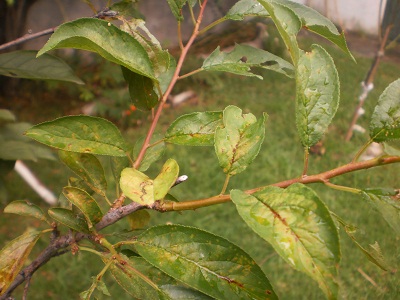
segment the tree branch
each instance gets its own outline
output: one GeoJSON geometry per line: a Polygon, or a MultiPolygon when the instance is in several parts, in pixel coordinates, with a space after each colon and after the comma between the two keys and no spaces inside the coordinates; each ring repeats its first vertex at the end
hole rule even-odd
{"type": "Polygon", "coordinates": [[[0,45],[0,51],[14,46],[39,37],[53,33],[57,27],[53,27],[55,28],[49,28],[39,32],[32,34],[27,34],[22,37],[19,38],[7,43],[0,45]]]}

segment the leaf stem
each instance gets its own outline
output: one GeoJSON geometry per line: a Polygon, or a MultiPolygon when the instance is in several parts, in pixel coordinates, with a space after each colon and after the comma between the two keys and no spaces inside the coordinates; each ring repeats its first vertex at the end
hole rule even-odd
{"type": "Polygon", "coordinates": [[[182,75],[178,77],[178,80],[181,80],[182,79],[190,76],[200,72],[203,71],[203,68],[199,68],[197,69],[192,71],[186,74],[182,75]]]}
{"type": "Polygon", "coordinates": [[[306,176],[307,172],[308,172],[309,158],[309,148],[307,147],[305,147],[304,152],[304,165],[303,169],[302,176],[306,176]]]}
{"type": "Polygon", "coordinates": [[[361,190],[344,186],[334,184],[328,181],[327,181],[323,183],[325,184],[325,185],[333,189],[351,193],[358,194],[362,191],[361,190]]]}
{"type": "Polygon", "coordinates": [[[79,246],[79,250],[90,252],[95,254],[101,257],[102,255],[101,253],[91,248],[86,247],[82,246],[79,246]]]}
{"type": "Polygon", "coordinates": [[[221,189],[220,195],[223,195],[226,191],[228,184],[229,184],[230,176],[231,175],[227,174],[225,180],[222,190],[221,189]]]}
{"type": "Polygon", "coordinates": [[[225,17],[223,17],[211,23],[200,31],[199,34],[199,35],[203,34],[212,28],[221,23],[227,20],[225,17]]]}
{"type": "Polygon", "coordinates": [[[182,51],[184,47],[183,44],[182,36],[181,27],[181,23],[182,22],[178,21],[178,41],[181,52],[182,51]]]}
{"type": "Polygon", "coordinates": [[[150,144],[150,141],[162,112],[164,104],[166,101],[179,77],[179,74],[182,68],[183,64],[189,50],[199,33],[199,27],[202,21],[203,16],[206,5],[208,0],[205,0],[202,5],[192,34],[189,40],[182,50],[178,61],[177,66],[173,75],[170,83],[161,100],[156,112],[153,120],[147,134],[144,142],[137,158],[134,164],[134,168],[138,168],[145,155],[146,151],[150,144]]]}
{"type": "Polygon", "coordinates": [[[356,154],[352,161],[353,162],[357,162],[360,157],[372,143],[373,141],[373,139],[371,139],[366,143],[364,144],[356,154]]]}

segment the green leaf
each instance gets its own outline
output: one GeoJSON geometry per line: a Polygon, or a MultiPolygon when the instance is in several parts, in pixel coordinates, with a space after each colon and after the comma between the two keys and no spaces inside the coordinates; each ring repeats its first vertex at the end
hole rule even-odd
{"type": "Polygon", "coordinates": [[[47,221],[47,219],[45,215],[40,207],[28,201],[24,200],[19,200],[9,203],[4,209],[4,213],[10,213],[25,216],[33,217],[42,221],[48,222],[47,221]]]}
{"type": "Polygon", "coordinates": [[[85,50],[97,53],[106,59],[117,64],[125,67],[134,72],[150,78],[156,81],[151,63],[147,53],[140,43],[135,38],[108,22],[103,20],[92,18],[82,18],[61,25],[58,27],[45,45],[38,53],[39,56],[52,49],[67,48],[72,48],[85,50]]]}
{"type": "Polygon", "coordinates": [[[296,122],[299,134],[302,144],[306,147],[310,147],[316,144],[322,137],[332,120],[337,110],[339,103],[339,80],[336,68],[332,59],[325,49],[317,45],[312,45],[312,52],[305,52],[301,51],[296,76],[296,122]]]}
{"type": "Polygon", "coordinates": [[[379,98],[377,105],[373,113],[370,124],[370,137],[376,142],[382,142],[400,138],[400,78],[390,84],[384,91],[379,98]]]}
{"type": "Polygon", "coordinates": [[[85,220],[80,217],[75,215],[71,210],[63,208],[50,208],[48,211],[49,216],[58,222],[78,232],[82,232],[89,233],[89,229],[87,224],[85,220]]]}
{"type": "Polygon", "coordinates": [[[281,257],[296,269],[305,273],[316,280],[328,299],[336,299],[338,291],[337,276],[337,269],[340,259],[340,253],[338,233],[334,223],[328,210],[312,189],[300,184],[294,184],[286,189],[274,187],[268,187],[251,195],[238,190],[231,190],[231,199],[235,204],[240,215],[250,228],[271,244],[281,257]]]}
{"type": "Polygon", "coordinates": [[[66,198],[82,212],[88,224],[89,228],[91,228],[102,219],[103,215],[100,208],[95,200],[85,191],[81,189],[74,187],[63,187],[63,193],[66,198]]]}
{"type": "Polygon", "coordinates": [[[27,136],[34,139],[39,142],[54,148],[62,150],[83,153],[89,153],[102,155],[119,156],[125,156],[128,149],[126,144],[118,128],[112,123],[102,118],[80,115],[82,116],[71,116],[63,117],[50,121],[39,124],[34,126],[26,132],[27,136]]]}
{"type": "Polygon", "coordinates": [[[150,221],[151,216],[150,215],[148,211],[144,210],[138,210],[130,214],[126,217],[129,225],[130,230],[135,230],[144,228],[150,221]]]}
{"type": "Polygon", "coordinates": [[[35,154],[35,145],[25,141],[11,140],[6,141],[2,141],[0,149],[0,159],[7,160],[27,160],[36,161],[39,159],[35,154]]]}
{"type": "Polygon", "coordinates": [[[228,11],[225,17],[226,19],[235,20],[242,20],[246,17],[265,17],[269,16],[267,12],[263,6],[256,0],[240,0],[228,11]]]}
{"type": "Polygon", "coordinates": [[[298,64],[299,54],[300,49],[299,49],[296,38],[297,34],[301,30],[302,23],[299,17],[293,10],[286,6],[275,2],[270,0],[257,0],[262,5],[263,5],[266,10],[275,24],[291,56],[295,66],[298,64]]]}
{"type": "Polygon", "coordinates": [[[112,262],[108,270],[109,270],[114,278],[121,287],[128,293],[136,299],[165,299],[162,294],[164,294],[153,281],[138,270],[137,270],[135,265],[131,262],[129,258],[119,253],[119,259],[114,259],[108,256],[103,256],[103,260],[106,264],[110,259],[112,262]]]}
{"type": "Polygon", "coordinates": [[[137,256],[130,256],[129,259],[131,266],[143,274],[146,274],[146,278],[147,277],[156,284],[161,287],[161,286],[168,285],[176,285],[177,281],[173,278],[164,273],[159,269],[155,267],[151,264],[141,257],[137,256]]]}
{"type": "MultiPolygon", "coordinates": [[[[90,300],[91,296],[95,289],[96,289],[104,295],[109,296],[111,296],[106,285],[102,280],[103,279],[98,279],[97,276],[92,276],[91,279],[92,279],[92,283],[91,287],[87,290],[83,291],[84,292],[79,293],[80,299],[85,300],[90,300]]],[[[97,299],[96,297],[93,298],[97,299]]]]}
{"type": "Polygon", "coordinates": [[[235,106],[228,106],[223,113],[223,118],[224,128],[217,128],[215,135],[215,149],[220,165],[225,173],[231,175],[235,175],[245,170],[255,158],[258,154],[265,136],[265,123],[267,116],[265,113],[258,121],[253,114],[242,114],[242,110],[235,106]]]}
{"type": "Polygon", "coordinates": [[[17,238],[7,243],[4,248],[0,252],[0,295],[4,294],[19,273],[28,257],[32,249],[39,238],[42,232],[31,231],[25,233],[17,238]]]}
{"type": "Polygon", "coordinates": [[[175,285],[167,284],[169,285],[165,285],[161,286],[161,289],[171,298],[169,299],[178,300],[210,300],[214,299],[198,291],[184,286],[175,285]]]}
{"type": "Polygon", "coordinates": [[[111,168],[113,176],[115,180],[115,182],[119,182],[122,170],[130,166],[130,162],[127,156],[124,157],[110,157],[111,164],[111,168]]]}
{"type": "Polygon", "coordinates": [[[37,51],[24,50],[1,54],[0,55],[0,75],[19,78],[46,80],[54,80],[65,81],[80,84],[84,84],[84,82],[73,74],[72,69],[61,59],[49,54],[45,54],[37,59],[36,57],[37,51]]]}
{"type": "Polygon", "coordinates": [[[153,88],[154,84],[151,79],[142,75],[135,73],[124,67],[122,67],[122,72],[125,79],[128,84],[130,97],[132,102],[138,109],[145,110],[150,110],[156,106],[158,102],[158,96],[153,88]]]}
{"type": "Polygon", "coordinates": [[[125,195],[133,201],[142,205],[150,205],[154,203],[154,192],[153,181],[148,176],[141,172],[135,169],[131,168],[126,168],[121,172],[120,185],[121,189],[125,195]]]}
{"type": "Polygon", "coordinates": [[[292,1],[284,0],[273,0],[291,9],[301,20],[303,28],[313,32],[327,39],[338,46],[340,49],[346,53],[355,61],[354,57],[349,50],[345,39],[344,32],[339,33],[335,25],[328,19],[313,9],[307,6],[292,1]]]}
{"type": "MultiPolygon", "coordinates": [[[[166,147],[164,141],[160,142],[163,138],[161,134],[154,134],[150,141],[151,147],[148,148],[142,161],[138,169],[138,170],[143,172],[147,170],[153,163],[161,158],[164,154],[166,147]]],[[[144,142],[145,138],[146,137],[142,137],[137,140],[137,141],[134,147],[133,152],[133,156],[136,159],[144,142]]]]}
{"type": "Polygon", "coordinates": [[[197,112],[180,116],[171,124],[166,133],[165,138],[166,142],[175,144],[191,146],[212,146],[214,143],[214,135],[217,127],[223,124],[222,119],[223,115],[221,111],[216,111],[214,112],[197,112]]]}
{"type": "Polygon", "coordinates": [[[164,225],[150,228],[139,236],[135,245],[140,255],[150,263],[164,272],[178,280],[216,299],[277,299],[272,287],[260,268],[249,255],[235,245],[224,239],[207,232],[194,228],[177,225],[164,225]]]}
{"type": "Polygon", "coordinates": [[[158,176],[154,179],[154,200],[160,200],[164,198],[170,189],[174,184],[179,175],[179,166],[175,160],[173,159],[168,159],[164,165],[163,166],[161,171],[158,176]]]}
{"type": "Polygon", "coordinates": [[[204,60],[202,68],[207,71],[218,71],[227,72],[239,75],[256,77],[262,80],[262,76],[250,72],[251,68],[256,67],[272,70],[283,74],[289,77],[293,77],[294,69],[290,63],[275,55],[266,51],[246,45],[235,45],[235,47],[230,53],[220,52],[219,47],[204,60]]]}
{"type": "Polygon", "coordinates": [[[367,192],[362,192],[363,197],[372,207],[376,209],[397,234],[400,235],[400,201],[398,197],[394,197],[379,195],[367,192]]]}
{"type": "MultiPolygon", "coordinates": [[[[396,156],[400,156],[400,145],[394,145],[385,142],[383,143],[384,153],[386,153],[387,155],[396,156]]],[[[399,144],[398,142],[397,144],[399,144]]]]}
{"type": "Polygon", "coordinates": [[[183,16],[181,12],[182,9],[184,5],[185,5],[188,1],[189,5],[193,7],[196,3],[198,1],[192,0],[167,0],[168,3],[172,12],[176,19],[176,20],[181,21],[183,20],[183,16]]]}
{"type": "Polygon", "coordinates": [[[99,160],[94,155],[85,153],[78,153],[63,151],[59,151],[59,157],[62,162],[68,167],[77,175],[84,180],[87,185],[94,191],[100,195],[105,196],[107,189],[107,182],[105,176],[104,170],[99,160]]]}

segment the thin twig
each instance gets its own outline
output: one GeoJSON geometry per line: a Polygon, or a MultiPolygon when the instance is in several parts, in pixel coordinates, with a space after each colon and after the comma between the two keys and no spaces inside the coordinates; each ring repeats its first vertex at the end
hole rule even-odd
{"type": "Polygon", "coordinates": [[[53,27],[55,28],[49,28],[39,32],[32,34],[27,34],[22,37],[19,38],[10,42],[0,45],[0,51],[14,46],[25,42],[39,37],[47,35],[53,33],[57,27],[53,27]]]}
{"type": "Polygon", "coordinates": [[[23,297],[22,295],[22,300],[27,300],[27,297],[30,284],[31,276],[30,276],[26,278],[26,283],[24,288],[23,297]]]}
{"type": "Polygon", "coordinates": [[[202,5],[192,34],[189,40],[182,50],[180,57],[178,61],[176,69],[170,83],[161,100],[158,107],[153,120],[147,134],[144,142],[136,160],[134,164],[134,168],[138,168],[145,155],[146,151],[150,144],[150,141],[155,130],[157,124],[162,112],[164,104],[168,98],[175,84],[179,77],[179,74],[182,68],[185,59],[189,50],[197,36],[199,32],[199,28],[203,18],[204,12],[207,2],[207,0],[205,0],[202,5]]]}

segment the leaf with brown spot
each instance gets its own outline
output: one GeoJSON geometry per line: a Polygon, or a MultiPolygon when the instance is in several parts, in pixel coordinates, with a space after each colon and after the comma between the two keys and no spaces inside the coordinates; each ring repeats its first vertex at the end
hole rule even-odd
{"type": "Polygon", "coordinates": [[[27,232],[15,239],[9,242],[0,252],[0,295],[4,294],[19,273],[22,268],[32,249],[39,238],[42,232],[30,231],[32,232],[27,232]]]}

